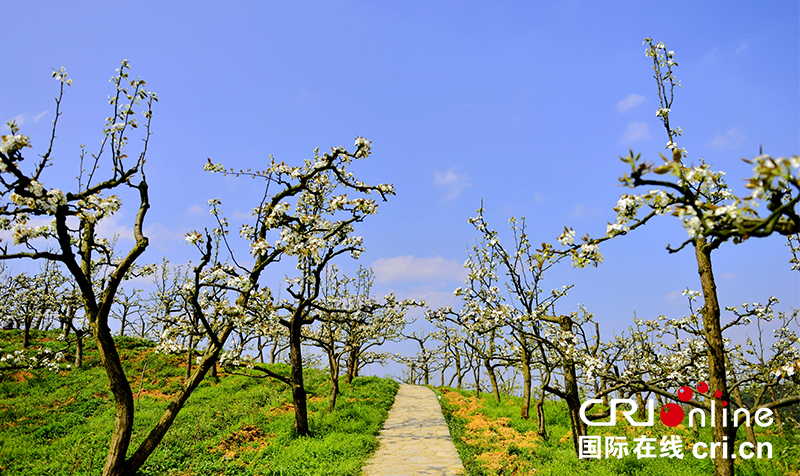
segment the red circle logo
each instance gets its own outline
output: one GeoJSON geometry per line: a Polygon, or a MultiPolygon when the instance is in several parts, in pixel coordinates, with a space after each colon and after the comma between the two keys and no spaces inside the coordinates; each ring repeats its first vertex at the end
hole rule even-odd
{"type": "Polygon", "coordinates": [[[684,402],[688,402],[693,396],[693,390],[688,386],[683,386],[678,390],[678,394],[677,395],[680,400],[684,402]]]}
{"type": "Polygon", "coordinates": [[[680,424],[683,420],[684,416],[684,411],[678,404],[674,403],[669,403],[662,408],[660,412],[660,418],[663,423],[667,426],[671,427],[675,427],[680,424]]]}

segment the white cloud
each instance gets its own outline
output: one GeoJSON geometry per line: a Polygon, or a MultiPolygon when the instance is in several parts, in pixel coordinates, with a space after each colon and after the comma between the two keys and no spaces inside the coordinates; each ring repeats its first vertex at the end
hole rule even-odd
{"type": "Polygon", "coordinates": [[[650,139],[650,130],[648,124],[645,122],[629,122],[625,131],[620,141],[620,145],[628,145],[633,143],[650,139]]]}
{"type": "Polygon", "coordinates": [[[425,281],[444,280],[463,281],[466,276],[466,271],[461,263],[455,260],[449,260],[439,256],[424,258],[419,258],[409,255],[389,258],[381,258],[373,262],[371,266],[379,283],[402,281],[425,281]]]}
{"type": "Polygon", "coordinates": [[[190,207],[186,210],[187,215],[198,216],[204,216],[208,213],[207,209],[197,205],[194,205],[190,207]]]}
{"type": "Polygon", "coordinates": [[[297,102],[304,103],[308,101],[313,98],[313,93],[308,90],[302,87],[301,86],[295,95],[295,99],[297,102]]]}
{"type": "Polygon", "coordinates": [[[48,114],[49,111],[46,110],[34,116],[33,120],[35,121],[33,122],[38,122],[41,118],[48,114]]]}
{"type": "Polygon", "coordinates": [[[733,126],[724,134],[717,133],[712,140],[707,143],[706,147],[721,151],[724,150],[733,150],[739,148],[746,138],[740,130],[740,126],[733,126]]]}
{"type": "Polygon", "coordinates": [[[253,219],[253,214],[252,210],[248,212],[244,212],[236,210],[232,213],[232,218],[246,222],[251,222],[253,219]]]}
{"type": "Polygon", "coordinates": [[[572,210],[568,216],[576,218],[591,217],[595,217],[600,215],[601,210],[595,207],[588,206],[584,203],[580,202],[580,203],[575,204],[572,210]]]}
{"type": "Polygon", "coordinates": [[[746,50],[748,46],[746,42],[742,42],[739,46],[735,51],[734,54],[738,54],[746,50]]]}
{"type": "Polygon", "coordinates": [[[674,301],[680,299],[683,295],[683,291],[677,290],[672,292],[671,292],[665,296],[665,301],[669,302],[674,301]]]}
{"type": "Polygon", "coordinates": [[[127,240],[134,241],[134,236],[133,229],[125,225],[118,225],[117,223],[126,213],[121,212],[116,215],[109,216],[99,221],[96,226],[96,232],[97,236],[111,240],[116,236],[120,240],[127,240]]]}
{"type": "Polygon", "coordinates": [[[703,59],[706,60],[714,59],[720,52],[720,48],[718,47],[714,47],[706,53],[703,59]]]}
{"type": "Polygon", "coordinates": [[[621,113],[624,113],[637,106],[643,103],[645,99],[645,96],[636,94],[630,94],[625,98],[617,103],[616,110],[621,113]]]}
{"type": "Polygon", "coordinates": [[[445,201],[453,201],[464,189],[472,186],[466,174],[457,174],[453,168],[452,168],[443,173],[434,172],[434,178],[435,184],[445,188],[446,192],[444,198],[445,201]]]}
{"type": "Polygon", "coordinates": [[[169,241],[167,242],[181,241],[185,241],[185,232],[177,231],[168,228],[158,222],[156,222],[145,227],[144,234],[149,238],[151,242],[160,242],[169,241]]]}

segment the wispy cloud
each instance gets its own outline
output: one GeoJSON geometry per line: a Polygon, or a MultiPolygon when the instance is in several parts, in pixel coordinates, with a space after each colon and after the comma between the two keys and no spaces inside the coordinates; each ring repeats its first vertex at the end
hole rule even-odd
{"type": "Polygon", "coordinates": [[[33,117],[34,122],[38,122],[41,118],[48,114],[49,111],[46,110],[38,114],[33,117]]]}
{"type": "Polygon", "coordinates": [[[714,59],[717,55],[721,53],[721,49],[718,47],[714,47],[708,51],[705,55],[703,59],[704,61],[707,60],[714,59]]]}
{"type": "Polygon", "coordinates": [[[706,144],[706,147],[721,151],[724,150],[731,150],[739,148],[746,138],[740,130],[740,126],[733,126],[728,131],[723,134],[719,133],[715,134],[714,138],[706,144]]]}
{"type": "Polygon", "coordinates": [[[472,186],[466,174],[456,174],[454,167],[442,173],[438,172],[434,172],[434,180],[436,185],[445,188],[445,192],[444,201],[453,201],[464,189],[472,186]]]}
{"type": "Polygon", "coordinates": [[[455,260],[449,260],[439,256],[423,258],[419,258],[409,255],[386,258],[381,258],[373,262],[371,266],[379,283],[406,281],[426,282],[440,280],[464,281],[466,275],[466,271],[461,263],[455,260]]]}
{"type": "Polygon", "coordinates": [[[313,93],[305,88],[299,88],[294,97],[297,102],[304,103],[308,101],[313,98],[313,93]]]}
{"type": "Polygon", "coordinates": [[[186,210],[187,215],[196,216],[204,216],[208,214],[208,213],[207,209],[197,205],[192,205],[186,210]]]}
{"type": "Polygon", "coordinates": [[[569,214],[569,217],[578,218],[591,217],[595,217],[600,215],[601,210],[595,207],[589,206],[582,202],[578,202],[580,203],[575,204],[572,210],[569,214]]]}
{"type": "Polygon", "coordinates": [[[180,242],[185,240],[185,231],[176,231],[165,226],[158,222],[156,222],[144,228],[144,233],[152,242],[180,242]]]}
{"type": "Polygon", "coordinates": [[[617,103],[616,110],[621,113],[624,113],[643,103],[645,99],[645,96],[636,94],[630,94],[625,98],[617,103]]]}
{"type": "Polygon", "coordinates": [[[669,293],[665,296],[665,300],[666,302],[670,302],[675,301],[681,298],[683,294],[683,291],[677,290],[669,293]]]}
{"type": "Polygon", "coordinates": [[[619,145],[628,145],[633,143],[650,139],[650,130],[648,124],[645,122],[629,122],[621,139],[619,145]]]}
{"type": "MultiPolygon", "coordinates": [[[[132,221],[128,224],[126,215],[123,211],[118,214],[107,217],[99,221],[96,228],[97,235],[110,240],[116,237],[120,241],[134,241],[135,237],[132,227],[132,221]]],[[[169,228],[158,222],[154,222],[144,228],[143,233],[152,243],[156,244],[168,242],[182,241],[186,238],[184,232],[180,232],[169,228]]]]}
{"type": "Polygon", "coordinates": [[[115,238],[115,237],[120,240],[125,240],[134,241],[134,236],[133,229],[124,224],[118,224],[120,218],[124,218],[125,214],[123,211],[118,214],[107,217],[99,221],[96,226],[96,232],[99,237],[111,240],[115,238]]]}
{"type": "Polygon", "coordinates": [[[746,50],[748,46],[749,45],[745,42],[742,42],[737,48],[734,53],[734,54],[738,54],[746,50]]]}

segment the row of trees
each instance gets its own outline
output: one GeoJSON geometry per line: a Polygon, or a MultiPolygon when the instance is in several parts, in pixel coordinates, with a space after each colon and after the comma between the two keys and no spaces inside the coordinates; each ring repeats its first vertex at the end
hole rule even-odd
{"type": "MultiPolygon", "coordinates": [[[[158,99],[140,78],[132,79],[125,60],[111,81],[116,88],[109,101],[112,111],[104,127],[102,145],[93,155],[81,149],[77,182],[70,191],[44,187],[45,170],[53,163],[52,151],[64,90],[72,84],[63,68],[52,75],[61,84],[48,151],[29,162],[22,153],[32,142],[10,121],[11,134],[3,136],[0,151],[0,229],[11,233],[13,244],[3,243],[0,260],[40,260],[46,263],[39,274],[8,277],[2,291],[25,299],[5,299],[4,313],[23,329],[27,347],[31,329],[46,328],[57,321],[66,339],[71,330],[79,341],[90,331],[109,381],[115,405],[114,425],[103,475],[134,475],[158,445],[193,391],[219,361],[277,379],[292,387],[296,431],[302,435],[309,433],[303,373],[303,342],[313,343],[326,353],[331,369],[331,409],[336,403],[340,360],[345,357],[348,382],[368,361],[382,357],[369,349],[397,336],[406,309],[418,303],[398,300],[391,295],[379,301],[371,296],[372,275],[363,269],[352,279],[338,274],[331,263],[344,254],[357,259],[363,249],[362,239],[354,234],[356,224],[378,211],[373,194],[384,200],[395,193],[392,184],[371,185],[358,180],[350,170],[352,162],[370,157],[371,142],[357,137],[354,152],[337,146],[294,167],[272,159],[263,170],[231,170],[209,160],[205,167],[208,172],[263,181],[263,196],[253,209],[253,219],[237,228],[241,240],[232,239],[220,198],[208,201],[215,221],[206,229],[189,233],[186,241],[197,248],[197,263],[182,267],[136,265],[149,243],[143,229],[150,205],[145,169],[153,107],[158,99]],[[119,319],[119,335],[129,332],[143,336],[159,333],[160,350],[186,352],[186,378],[156,424],[134,449],[129,449],[135,415],[132,389],[117,352],[110,322],[119,319]],[[97,223],[120,209],[125,190],[137,203],[133,221],[134,245],[120,254],[112,242],[97,235],[97,223]],[[296,276],[285,278],[287,298],[279,299],[259,282],[277,262],[290,260],[296,261],[296,276]],[[264,348],[271,345],[270,361],[286,349],[291,370],[287,377],[262,364],[264,348]],[[125,280],[150,274],[155,278],[155,291],[145,298],[139,289],[122,287],[125,280]],[[136,154],[128,153],[129,138],[139,131],[141,146],[136,154]],[[242,352],[255,339],[259,357],[247,359],[242,352]],[[248,246],[250,257],[239,256],[237,241],[248,246]]],[[[35,365],[42,362],[19,354],[2,357],[5,365],[35,365]]],[[[64,357],[59,353],[48,358],[48,366],[64,357]]]]}
{"type": "MultiPolygon", "coordinates": [[[[721,403],[713,406],[710,392],[686,403],[713,413],[716,424],[713,429],[713,441],[730,446],[724,454],[732,454],[741,417],[734,422],[734,409],[774,409],[800,403],[800,356],[798,311],[775,313],[776,297],[765,297],[767,303],[725,307],[719,302],[711,254],[724,244],[777,235],[788,236],[792,267],[796,270],[800,221],[796,209],[800,196],[800,156],[774,158],[762,153],[751,161],[754,175],[747,180],[748,196],[738,197],[724,180],[724,175],[700,159],[698,166],[685,163],[686,150],[676,144],[682,129],[669,124],[675,86],[675,55],[662,44],[645,39],[647,57],[652,58],[660,106],[656,113],[667,131],[669,155],[660,166],[645,161],[632,152],[621,159],[631,170],[619,179],[624,186],[648,191],[622,195],[615,209],[616,217],[601,238],[586,235],[577,243],[574,230],[566,227],[556,243],[533,244],[524,219],[511,218],[507,240],[485,220],[483,206],[470,221],[479,236],[465,265],[469,272],[466,285],[454,291],[463,300],[459,310],[448,307],[428,311],[427,318],[438,328],[434,333],[411,337],[419,343],[419,356],[409,360],[409,379],[428,382],[429,372],[455,363],[454,377],[460,385],[464,371],[471,368],[477,391],[483,368],[495,396],[499,400],[499,375],[521,373],[522,416],[528,419],[532,396],[537,395],[536,409],[539,436],[548,437],[542,404],[547,395],[564,400],[568,409],[576,453],[579,437],[586,434],[586,426],[579,416],[581,401],[587,398],[606,398],[613,393],[638,399],[640,410],[646,397],[678,401],[677,388],[706,381],[712,392],[719,389],[732,406],[724,415],[721,403]],[[542,285],[545,274],[567,260],[577,269],[603,262],[600,245],[606,241],[619,238],[663,215],[677,216],[689,237],[677,247],[666,247],[670,253],[693,248],[700,280],[700,291],[686,291],[690,313],[682,319],[637,319],[629,329],[608,339],[600,339],[600,326],[583,307],[564,310],[559,301],[572,287],[547,288],[542,285]],[[734,344],[724,333],[742,325],[749,329],[746,342],[734,344]],[[775,335],[764,335],[769,327],[775,335]]],[[[715,475],[733,475],[733,461],[716,452],[715,475]]],[[[594,420],[608,416],[608,411],[590,415],[594,420]]],[[[753,429],[748,427],[747,436],[754,443],[753,429]]]]}
{"type": "MultiPolygon", "coordinates": [[[[354,161],[369,158],[372,143],[357,137],[352,152],[338,146],[294,166],[272,160],[262,170],[232,170],[209,160],[204,169],[213,173],[262,181],[264,190],[249,222],[235,227],[226,219],[221,199],[209,200],[214,222],[208,228],[189,233],[186,241],[197,249],[197,263],[181,267],[136,264],[150,243],[143,230],[150,204],[145,169],[153,105],[158,99],[140,78],[131,79],[126,61],[112,79],[115,89],[101,147],[93,154],[81,150],[77,183],[70,191],[43,187],[43,174],[53,161],[51,154],[64,88],[72,83],[63,69],[52,74],[61,84],[49,149],[33,162],[26,162],[21,152],[32,144],[13,122],[0,147],[0,230],[10,233],[14,247],[5,242],[0,260],[31,259],[47,263],[39,274],[7,277],[2,292],[29,296],[2,300],[29,342],[30,330],[58,323],[66,339],[72,333],[80,355],[83,338],[90,332],[109,380],[115,403],[115,421],[104,471],[106,475],[134,474],[155,449],[195,388],[220,361],[247,373],[278,379],[292,388],[297,433],[309,433],[303,373],[303,345],[315,345],[325,355],[331,374],[331,408],[335,407],[342,364],[349,382],[363,365],[388,358],[373,350],[385,341],[402,338],[418,343],[418,357],[402,359],[409,364],[409,379],[429,383],[433,373],[455,370],[450,380],[462,385],[469,372],[478,392],[483,372],[498,400],[502,389],[520,385],[526,419],[534,399],[540,437],[548,437],[543,407],[547,394],[566,401],[575,445],[587,431],[578,411],[586,396],[606,397],[614,392],[645,398],[676,399],[674,388],[702,380],[731,397],[732,405],[751,409],[780,407],[800,402],[796,316],[773,312],[776,301],[728,308],[730,318],[723,324],[710,254],[725,243],[779,234],[796,237],[800,229],[798,214],[800,158],[756,157],[748,197],[738,197],[708,164],[685,165],[686,152],[675,143],[682,131],[669,123],[675,81],[673,53],[648,39],[648,57],[652,58],[661,105],[657,113],[668,133],[671,156],[658,167],[631,153],[622,159],[631,169],[620,181],[633,189],[648,187],[647,193],[622,195],[604,237],[585,236],[576,244],[574,229],[566,228],[556,243],[533,244],[524,219],[511,219],[509,239],[488,224],[482,207],[470,221],[479,235],[466,263],[469,273],[466,284],[454,293],[463,300],[459,310],[448,307],[427,312],[436,333],[404,333],[405,311],[422,303],[372,297],[372,272],[363,269],[347,278],[332,265],[342,254],[357,258],[363,250],[362,239],[354,234],[356,225],[377,211],[374,194],[385,200],[395,192],[389,184],[368,185],[349,171],[354,161]],[[544,287],[545,273],[568,262],[579,268],[602,263],[600,246],[668,213],[678,217],[690,237],[670,253],[694,247],[702,291],[687,293],[691,311],[684,319],[636,320],[629,330],[606,340],[600,338],[600,327],[586,309],[567,309],[559,302],[572,286],[544,287]],[[148,435],[130,452],[134,413],[132,391],[115,346],[110,319],[119,320],[119,334],[159,335],[161,350],[186,353],[186,380],[148,435]],[[133,220],[134,244],[123,253],[97,233],[97,223],[120,209],[124,191],[137,203],[133,220]],[[740,346],[727,346],[723,331],[753,322],[761,331],[763,322],[777,321],[777,336],[769,342],[760,335],[740,346]],[[295,262],[296,272],[278,293],[260,283],[281,260],[295,262]],[[136,288],[123,288],[124,280],[152,274],[156,291],[146,297],[136,288]],[[291,371],[287,376],[264,364],[266,351],[271,362],[287,351],[291,371]],[[138,131],[142,142],[133,159],[126,152],[130,136],[138,131]],[[766,204],[765,217],[756,213],[757,204],[766,204]],[[256,350],[248,358],[244,349],[254,345],[256,350]]],[[[714,442],[735,444],[734,421],[714,427],[714,442]]],[[[733,475],[733,464],[719,454],[715,463],[717,475],[733,475]]],[[[704,401],[690,400],[688,404],[711,411],[709,394],[704,401]]],[[[26,357],[5,357],[5,362],[22,362],[26,357]]],[[[722,421],[721,406],[714,407],[716,421],[722,421]]]]}

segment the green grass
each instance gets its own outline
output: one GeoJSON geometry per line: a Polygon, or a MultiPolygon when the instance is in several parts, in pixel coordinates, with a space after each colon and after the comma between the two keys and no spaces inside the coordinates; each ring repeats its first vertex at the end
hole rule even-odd
{"type": "MultiPolygon", "coordinates": [[[[374,377],[358,378],[350,385],[344,385],[335,410],[327,413],[329,385],[326,372],[307,368],[305,372],[311,436],[299,437],[293,432],[294,413],[290,406],[291,394],[285,385],[275,381],[221,373],[219,383],[206,379],[192,395],[162,442],[139,472],[143,475],[359,475],[366,460],[377,447],[377,434],[394,399],[398,386],[394,381],[374,377]]],[[[87,345],[85,368],[56,373],[40,370],[28,372],[0,371],[0,475],[101,475],[113,422],[113,403],[104,371],[99,366],[91,345],[87,345]]],[[[142,393],[137,406],[131,453],[146,435],[168,403],[166,395],[178,388],[183,376],[182,358],[155,354],[150,342],[125,337],[117,343],[135,396],[138,392],[142,370],[147,360],[142,393]]],[[[14,332],[0,333],[0,352],[7,353],[17,349],[19,337],[14,332]]],[[[34,344],[59,348],[60,344],[50,340],[56,335],[38,333],[34,344]]],[[[275,364],[273,371],[288,374],[288,366],[275,364]]]]}
{"type": "MultiPolygon", "coordinates": [[[[570,424],[566,406],[560,401],[549,401],[544,405],[549,438],[543,441],[535,437],[536,429],[535,416],[528,420],[520,418],[521,398],[504,395],[498,404],[491,394],[482,394],[479,401],[470,401],[475,393],[445,388],[437,388],[444,415],[468,476],[478,476],[500,474],[530,474],[554,476],[558,475],[705,476],[713,473],[713,461],[696,459],[689,450],[684,452],[684,459],[665,458],[637,459],[633,451],[633,438],[649,433],[658,439],[663,435],[680,434],[684,441],[711,441],[710,428],[700,429],[699,438],[695,438],[690,429],[674,429],[663,426],[656,415],[656,424],[652,427],[626,427],[620,423],[615,430],[590,428],[589,435],[627,435],[631,453],[622,459],[578,460],[573,449],[570,424]],[[447,397],[448,393],[465,397],[454,402],[447,397]]],[[[787,430],[783,437],[756,428],[757,440],[770,442],[773,447],[773,459],[736,460],[736,475],[781,475],[797,470],[800,463],[800,449],[797,432],[787,430]]],[[[737,436],[738,444],[746,440],[743,427],[737,436]]]]}

